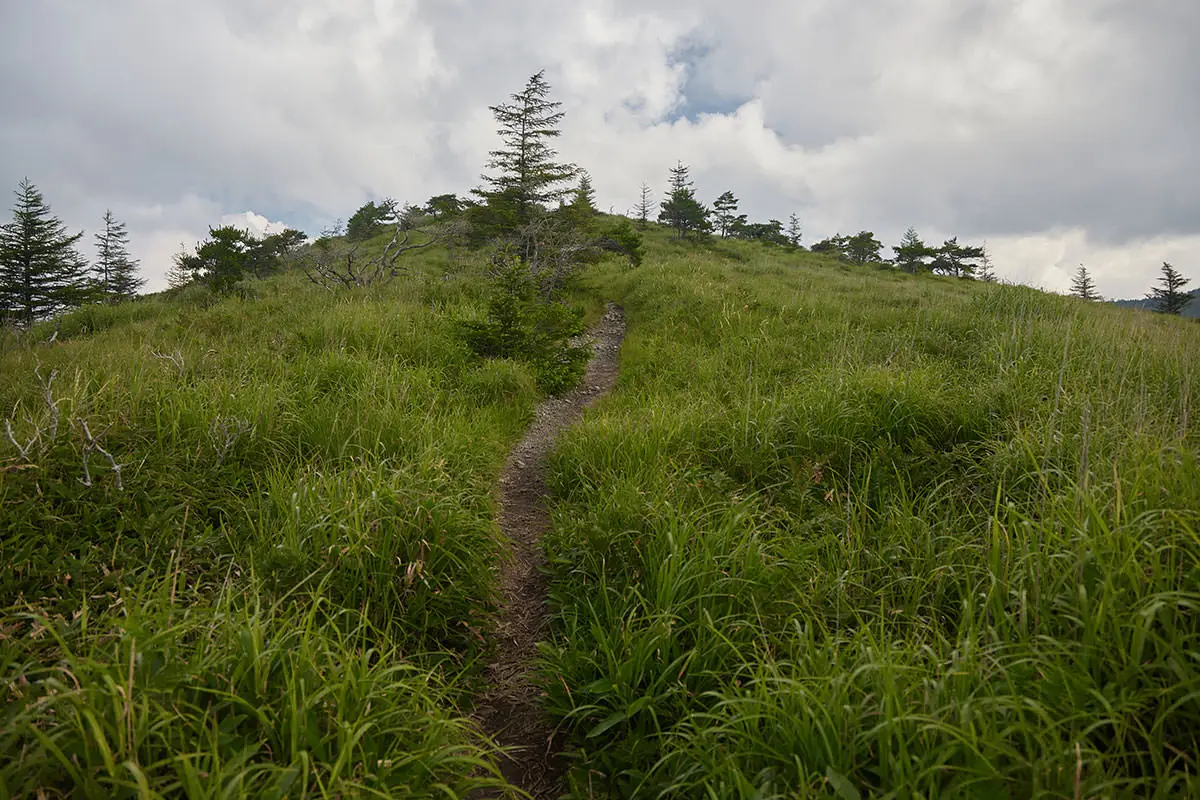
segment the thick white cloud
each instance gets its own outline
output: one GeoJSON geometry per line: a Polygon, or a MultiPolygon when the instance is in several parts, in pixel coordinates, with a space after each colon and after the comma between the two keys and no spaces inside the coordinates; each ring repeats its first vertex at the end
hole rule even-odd
{"type": "Polygon", "coordinates": [[[678,158],[690,164],[704,200],[732,188],[755,219],[800,214],[808,240],[869,227],[891,244],[911,224],[928,237],[988,241],[1002,276],[1062,290],[1079,261],[1087,263],[1107,296],[1140,296],[1165,258],[1200,281],[1196,252],[1200,226],[1200,152],[1193,140],[1200,123],[1199,60],[1190,42],[1200,30],[1200,4],[1168,0],[865,0],[763,0],[752,7],[710,0],[682,4],[673,0],[518,0],[500,5],[479,0],[215,0],[205,3],[117,0],[101,4],[49,1],[0,4],[0,186],[30,176],[69,224],[94,230],[106,207],[128,222],[135,250],[158,287],[180,240],[191,245],[212,226],[255,209],[247,227],[265,226],[267,218],[314,232],[374,196],[416,200],[473,186],[496,139],[487,106],[501,102],[543,67],[567,113],[560,151],[592,172],[602,208],[629,209],[643,179],[658,191],[678,158]]]}

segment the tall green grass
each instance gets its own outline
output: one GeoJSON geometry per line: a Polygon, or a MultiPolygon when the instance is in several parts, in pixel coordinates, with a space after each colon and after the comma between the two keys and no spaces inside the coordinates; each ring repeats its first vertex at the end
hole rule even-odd
{"type": "Polygon", "coordinates": [[[198,287],[113,308],[86,308],[59,321],[57,341],[45,345],[50,328],[7,343],[0,357],[0,413],[21,445],[35,439],[25,460],[5,438],[0,443],[0,746],[0,797],[53,796],[96,797],[463,797],[474,788],[503,785],[492,765],[495,750],[465,718],[477,680],[493,593],[494,534],[492,487],[506,452],[531,417],[538,391],[529,368],[511,361],[480,361],[462,343],[456,320],[481,316],[486,306],[481,263],[450,271],[439,254],[428,255],[388,287],[333,295],[290,273],[256,284],[248,299],[215,299],[198,287]],[[121,468],[119,477],[100,451],[88,452],[83,423],[121,468]],[[41,382],[53,373],[58,433],[41,382]]]}
{"type": "Polygon", "coordinates": [[[1192,364],[1200,336],[1194,326],[1010,287],[853,269],[804,254],[785,255],[729,243],[726,255],[663,248],[639,270],[599,269],[592,284],[624,302],[630,324],[617,391],[568,435],[552,463],[551,484],[559,500],[550,539],[555,636],[543,653],[548,702],[577,750],[571,790],[579,797],[1171,797],[1200,793],[1200,512],[1200,439],[1193,402],[1200,385],[1192,364]]]}

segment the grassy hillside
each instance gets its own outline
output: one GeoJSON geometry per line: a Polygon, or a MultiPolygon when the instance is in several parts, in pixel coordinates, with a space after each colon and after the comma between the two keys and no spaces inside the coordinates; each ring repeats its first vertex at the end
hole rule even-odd
{"type": "MultiPolygon", "coordinates": [[[[577,295],[595,311],[603,297],[623,303],[630,325],[617,389],[568,434],[551,463],[556,522],[548,540],[554,632],[544,649],[546,701],[573,747],[575,797],[990,797],[1177,796],[1197,792],[1200,715],[1200,434],[1195,423],[1197,325],[1021,289],[858,268],[745,242],[678,245],[652,230],[644,267],[608,260],[586,271],[577,295]]],[[[331,294],[290,273],[254,285],[255,299],[214,300],[196,287],[114,308],[88,308],[66,318],[54,344],[6,343],[0,355],[0,417],[11,420],[16,447],[0,432],[0,776],[0,797],[47,796],[461,797],[495,779],[492,748],[464,718],[477,692],[494,602],[495,478],[538,400],[534,373],[518,362],[478,360],[465,346],[454,321],[484,313],[481,262],[447,265],[445,253],[427,253],[388,288],[331,294]]]]}
{"type": "Polygon", "coordinates": [[[0,446],[0,671],[7,696],[0,711],[0,797],[33,796],[36,786],[91,797],[145,796],[144,792],[191,796],[445,796],[487,781],[477,766],[489,750],[456,710],[468,700],[491,598],[492,484],[506,451],[527,423],[537,396],[533,376],[522,364],[475,359],[454,331],[454,319],[482,313],[481,282],[473,269],[445,276],[445,256],[433,254],[386,289],[332,295],[292,273],[254,285],[258,298],[214,301],[199,287],[114,308],[88,308],[65,319],[55,344],[11,347],[0,360],[0,407],[21,446],[42,431],[25,460],[6,439],[0,446]],[[84,425],[121,467],[120,480],[100,451],[85,452],[84,425]],[[54,374],[51,409],[38,380],[54,374]]]}
{"type": "Polygon", "coordinates": [[[863,270],[731,244],[707,255],[669,247],[639,271],[601,271],[593,284],[624,302],[630,322],[618,391],[560,447],[551,480],[560,500],[551,544],[558,637],[544,652],[549,701],[582,752],[573,780],[578,796],[755,798],[825,796],[1025,797],[1174,796],[1199,793],[1196,732],[1200,729],[1200,437],[1195,410],[1200,378],[1193,366],[1200,331],[1185,323],[1008,287],[863,270]]]}

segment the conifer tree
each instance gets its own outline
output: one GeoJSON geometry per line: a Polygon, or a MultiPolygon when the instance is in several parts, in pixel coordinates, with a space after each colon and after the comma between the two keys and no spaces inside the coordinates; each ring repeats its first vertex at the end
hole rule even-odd
{"type": "Polygon", "coordinates": [[[12,221],[0,228],[0,316],[27,327],[38,320],[89,300],[93,290],[87,274],[87,263],[75,248],[82,236],[82,232],[69,235],[64,224],[53,216],[41,193],[32,182],[25,178],[18,186],[12,221]]]}
{"type": "Polygon", "coordinates": [[[487,168],[494,172],[482,176],[486,187],[475,190],[495,213],[491,221],[496,233],[506,232],[527,224],[549,203],[563,199],[572,189],[563,185],[577,175],[574,166],[556,162],[557,154],[549,142],[560,135],[559,125],[564,116],[560,103],[549,99],[550,86],[541,71],[530,77],[523,90],[510,96],[513,102],[489,107],[500,127],[498,131],[503,143],[501,148],[490,152],[487,168]]]}
{"type": "Polygon", "coordinates": [[[111,211],[106,211],[104,218],[104,230],[94,236],[97,250],[97,258],[93,266],[94,279],[104,300],[110,303],[116,303],[135,296],[144,283],[137,273],[138,261],[131,258],[128,249],[128,236],[125,225],[117,221],[111,211]]]}
{"type": "Polygon", "coordinates": [[[800,248],[801,234],[800,222],[797,213],[790,213],[787,231],[787,237],[792,247],[800,248]]]}
{"type": "Polygon", "coordinates": [[[653,205],[651,201],[651,190],[648,184],[643,182],[640,189],[640,196],[639,201],[634,211],[641,228],[647,227],[650,213],[652,209],[653,205]]]}
{"type": "Polygon", "coordinates": [[[591,182],[590,176],[586,170],[579,170],[579,183],[574,192],[572,207],[577,214],[583,217],[595,215],[598,211],[595,205],[595,192],[591,182]]]}
{"type": "Polygon", "coordinates": [[[911,274],[915,274],[923,271],[929,267],[929,260],[936,254],[936,250],[926,245],[921,239],[913,227],[909,227],[902,238],[900,245],[891,247],[895,254],[895,263],[902,270],[911,274]]]}
{"type": "Polygon", "coordinates": [[[710,229],[709,211],[695,199],[694,188],[689,176],[689,168],[681,162],[670,170],[668,198],[662,202],[658,221],[668,224],[675,229],[677,238],[682,239],[686,238],[689,231],[705,232],[710,229]]]}
{"type": "MultiPolygon", "coordinates": [[[[738,201],[732,191],[726,191],[719,196],[713,205],[713,225],[722,238],[727,238],[734,230],[739,217],[737,213],[738,207],[738,201]]],[[[741,216],[741,221],[746,220],[745,216],[741,216]]]]}
{"type": "Polygon", "coordinates": [[[1191,300],[1191,295],[1181,290],[1191,281],[1184,277],[1168,262],[1163,262],[1159,282],[1162,288],[1152,288],[1147,298],[1152,301],[1154,310],[1160,313],[1179,315],[1191,300]]]}
{"type": "Polygon", "coordinates": [[[170,268],[166,276],[169,288],[174,289],[180,289],[192,282],[194,274],[190,268],[190,255],[187,251],[185,246],[181,241],[178,253],[174,257],[170,268]]]}
{"type": "Polygon", "coordinates": [[[975,277],[982,282],[995,283],[997,279],[989,253],[988,254],[986,243],[981,247],[983,254],[980,260],[980,264],[975,277]]]}
{"type": "Polygon", "coordinates": [[[1072,294],[1077,297],[1086,300],[1092,301],[1100,299],[1099,295],[1095,290],[1095,285],[1085,265],[1080,264],[1076,272],[1072,285],[1072,294]]]}

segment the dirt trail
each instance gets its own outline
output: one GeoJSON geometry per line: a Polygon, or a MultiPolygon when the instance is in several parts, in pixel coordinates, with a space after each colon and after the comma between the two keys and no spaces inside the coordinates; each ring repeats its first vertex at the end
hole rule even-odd
{"type": "Polygon", "coordinates": [[[564,766],[552,726],[541,710],[533,674],[537,642],[545,639],[547,582],[540,569],[544,562],[539,540],[550,524],[546,504],[545,461],[559,433],[582,415],[583,410],[609,391],[617,378],[617,356],[626,327],[622,308],[610,303],[601,321],[590,332],[594,352],[581,385],[562,397],[546,399],[536,410],[534,422],[510,455],[500,478],[499,526],[509,541],[509,550],[499,568],[501,603],[496,630],[497,644],[494,659],[487,669],[488,690],[479,700],[473,715],[484,730],[503,746],[513,748],[511,755],[500,764],[505,778],[537,800],[558,797],[564,766]]]}

